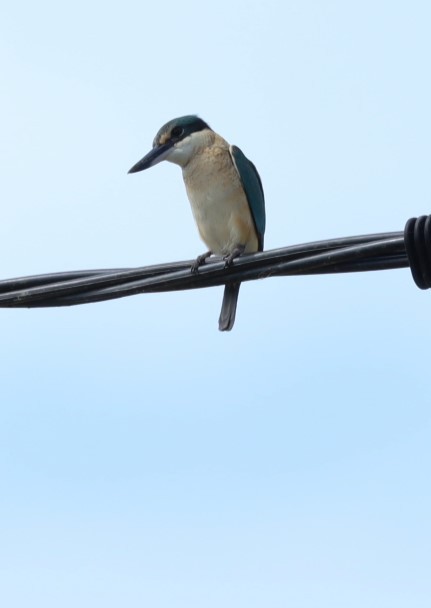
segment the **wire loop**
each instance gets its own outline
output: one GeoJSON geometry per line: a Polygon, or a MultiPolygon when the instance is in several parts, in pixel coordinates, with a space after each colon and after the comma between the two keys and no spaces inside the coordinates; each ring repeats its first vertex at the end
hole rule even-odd
{"type": "Polygon", "coordinates": [[[413,278],[417,286],[421,289],[427,289],[431,287],[431,215],[408,219],[404,232],[405,245],[408,259],[413,278]]]}

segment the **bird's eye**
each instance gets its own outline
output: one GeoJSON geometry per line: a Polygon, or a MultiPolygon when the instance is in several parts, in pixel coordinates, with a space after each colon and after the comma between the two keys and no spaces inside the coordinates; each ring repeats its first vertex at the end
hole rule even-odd
{"type": "Polygon", "coordinates": [[[171,137],[172,137],[176,138],[181,136],[184,132],[184,129],[181,127],[177,126],[173,128],[171,132],[171,137]]]}

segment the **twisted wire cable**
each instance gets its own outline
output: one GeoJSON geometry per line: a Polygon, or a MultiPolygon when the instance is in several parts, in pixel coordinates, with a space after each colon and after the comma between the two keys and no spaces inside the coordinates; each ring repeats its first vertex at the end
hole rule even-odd
{"type": "Polygon", "coordinates": [[[0,281],[0,308],[70,306],[119,298],[143,293],[205,288],[224,284],[233,280],[248,281],[276,276],[284,276],[358,272],[405,268],[410,267],[414,281],[420,289],[431,288],[431,215],[407,220],[404,231],[383,233],[330,239],[280,248],[243,256],[237,259],[231,267],[225,269],[225,262],[220,258],[211,258],[195,273],[191,273],[192,260],[134,268],[84,270],[52,273],[9,279],[0,281]]]}

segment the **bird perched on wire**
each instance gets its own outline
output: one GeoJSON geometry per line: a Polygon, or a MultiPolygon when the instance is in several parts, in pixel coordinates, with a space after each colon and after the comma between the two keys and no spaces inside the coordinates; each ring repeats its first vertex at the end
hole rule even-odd
{"type": "MultiPolygon", "coordinates": [[[[254,165],[242,152],[238,147],[231,145],[209,127],[207,123],[195,115],[188,115],[171,120],[161,127],[154,139],[152,150],[130,169],[128,173],[135,173],[147,169],[164,160],[177,164],[182,168],[183,177],[194,217],[201,237],[208,248],[207,252],[198,256],[192,267],[192,272],[197,272],[199,268],[211,254],[224,256],[226,266],[230,266],[237,257],[244,253],[263,251],[265,224],[265,209],[263,187],[258,173],[254,165]]],[[[226,282],[219,322],[219,330],[228,332],[234,325],[240,282],[226,282]]]]}

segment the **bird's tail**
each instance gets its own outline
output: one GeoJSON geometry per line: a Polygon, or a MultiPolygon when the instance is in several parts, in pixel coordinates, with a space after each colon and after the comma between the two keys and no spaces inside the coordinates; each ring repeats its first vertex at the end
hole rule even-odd
{"type": "Polygon", "coordinates": [[[226,284],[225,287],[222,305],[219,320],[219,331],[230,331],[234,325],[238,298],[240,286],[240,282],[232,282],[226,284]]]}

